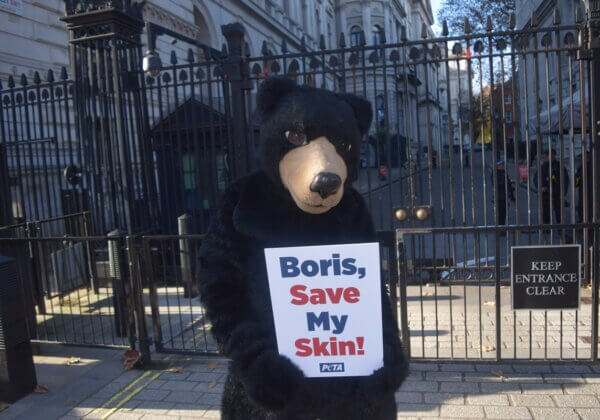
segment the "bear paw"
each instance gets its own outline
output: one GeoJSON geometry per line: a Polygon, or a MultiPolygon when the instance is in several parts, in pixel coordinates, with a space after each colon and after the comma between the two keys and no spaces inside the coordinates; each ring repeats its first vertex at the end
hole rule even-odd
{"type": "Polygon", "coordinates": [[[289,359],[274,352],[267,352],[258,356],[256,360],[242,373],[242,381],[250,398],[255,402],[270,410],[277,411],[283,409],[287,403],[291,401],[296,390],[303,376],[302,372],[289,359]]]}

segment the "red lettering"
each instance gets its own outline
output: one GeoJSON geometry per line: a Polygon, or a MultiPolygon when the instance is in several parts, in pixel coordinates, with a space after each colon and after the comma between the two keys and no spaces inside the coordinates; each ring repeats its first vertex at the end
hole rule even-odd
{"type": "Polygon", "coordinates": [[[296,355],[300,357],[306,357],[311,355],[312,354],[312,350],[310,346],[309,347],[310,339],[306,338],[300,338],[295,341],[295,345],[298,350],[297,352],[296,350],[296,355]]]}
{"type": "Polygon", "coordinates": [[[319,338],[313,338],[314,356],[328,356],[330,355],[327,349],[329,342],[320,342],[319,338]]]}
{"type": "Polygon", "coordinates": [[[339,355],[346,356],[364,355],[364,337],[356,337],[356,340],[338,341],[336,337],[332,337],[327,341],[322,341],[318,338],[315,337],[311,339],[307,338],[300,338],[295,341],[296,353],[297,356],[301,357],[316,356],[334,356],[339,355]]]}
{"type": "Polygon", "coordinates": [[[310,292],[311,292],[310,303],[314,305],[321,304],[325,304],[327,303],[326,296],[323,290],[318,288],[316,289],[311,289],[310,292]]]}
{"type": "Polygon", "coordinates": [[[339,303],[344,293],[344,289],[342,288],[337,288],[336,287],[335,292],[330,288],[326,288],[327,295],[328,295],[332,303],[336,304],[339,303]]]}
{"type": "Polygon", "coordinates": [[[295,285],[290,288],[290,293],[295,299],[291,299],[291,303],[295,305],[304,305],[308,302],[308,298],[306,294],[302,293],[306,290],[306,285],[295,285]]]}
{"type": "Polygon", "coordinates": [[[323,289],[319,288],[310,289],[310,298],[305,292],[307,288],[305,285],[293,285],[290,289],[290,294],[294,297],[290,302],[295,305],[305,305],[309,302],[314,305],[325,304],[329,301],[334,304],[339,304],[343,300],[348,303],[352,304],[358,302],[360,297],[360,291],[356,287],[342,288],[327,288],[323,289]]]}
{"type": "Polygon", "coordinates": [[[360,295],[360,291],[356,288],[354,287],[350,287],[344,290],[344,299],[349,303],[357,303],[359,300],[360,295]]]}

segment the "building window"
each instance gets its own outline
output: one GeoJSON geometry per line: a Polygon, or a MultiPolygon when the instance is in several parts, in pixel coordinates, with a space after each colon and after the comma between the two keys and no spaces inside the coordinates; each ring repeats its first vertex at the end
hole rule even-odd
{"type": "Polygon", "coordinates": [[[505,95],[505,98],[504,103],[507,104],[511,104],[512,102],[512,97],[509,93],[508,95],[505,95]]]}
{"type": "Polygon", "coordinates": [[[509,111],[505,111],[505,123],[510,124],[512,123],[512,113],[509,111]]]}
{"type": "Polygon", "coordinates": [[[383,126],[385,123],[385,108],[384,99],[383,95],[377,95],[376,100],[376,119],[379,126],[383,126]]]}
{"type": "Polygon", "coordinates": [[[373,45],[381,45],[383,42],[383,30],[380,26],[376,25],[373,28],[373,45]]]}
{"type": "Polygon", "coordinates": [[[350,39],[350,43],[352,47],[356,47],[360,45],[361,33],[361,28],[358,26],[354,26],[351,28],[350,39]]]}
{"type": "Polygon", "coordinates": [[[191,154],[184,154],[182,157],[182,168],[183,178],[184,190],[192,190],[196,189],[196,174],[194,156],[191,154]]]}

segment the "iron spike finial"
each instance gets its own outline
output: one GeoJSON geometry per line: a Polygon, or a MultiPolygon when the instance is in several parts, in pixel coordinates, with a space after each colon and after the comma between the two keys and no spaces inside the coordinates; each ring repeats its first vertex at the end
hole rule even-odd
{"type": "Polygon", "coordinates": [[[442,36],[447,37],[449,34],[449,30],[448,25],[446,20],[444,20],[442,24],[442,36]]]}
{"type": "Polygon", "coordinates": [[[8,87],[12,89],[13,87],[14,89],[15,85],[14,79],[12,75],[9,75],[8,80],[8,87]]]}
{"type": "Polygon", "coordinates": [[[486,32],[491,32],[493,28],[493,26],[491,16],[488,15],[486,19],[486,32]]]}
{"type": "Polygon", "coordinates": [[[35,71],[34,74],[34,79],[33,79],[35,84],[38,85],[41,83],[41,79],[40,75],[38,71],[35,71]]]}
{"type": "Polygon", "coordinates": [[[281,45],[281,50],[283,54],[287,54],[288,53],[287,42],[285,37],[283,37],[281,45]]]}
{"type": "Polygon", "coordinates": [[[538,22],[537,15],[535,11],[532,11],[531,15],[530,24],[531,27],[534,28],[538,26],[538,22]]]}
{"type": "Polygon", "coordinates": [[[223,43],[221,50],[221,54],[222,58],[224,58],[228,57],[228,51],[227,44],[225,43],[223,43]]]}
{"type": "Polygon", "coordinates": [[[244,53],[247,58],[249,58],[251,56],[250,47],[248,42],[245,42],[244,49],[244,53]]]}
{"type": "Polygon", "coordinates": [[[325,38],[323,34],[321,34],[319,38],[319,46],[320,50],[324,50],[326,49],[325,38]]]}
{"type": "Polygon", "coordinates": [[[264,40],[262,44],[261,50],[261,54],[264,56],[267,56],[268,54],[268,48],[266,40],[264,40]]]}
{"type": "Polygon", "coordinates": [[[172,65],[176,65],[178,61],[177,58],[177,56],[174,50],[172,50],[170,54],[170,62],[172,65]]]}
{"type": "Polygon", "coordinates": [[[61,71],[60,76],[61,80],[67,80],[68,78],[68,76],[67,71],[65,66],[61,67],[61,71]]]}
{"type": "Polygon", "coordinates": [[[575,22],[579,24],[583,22],[583,16],[581,7],[577,7],[575,11],[575,22]]]}
{"type": "Polygon", "coordinates": [[[340,35],[339,39],[339,43],[338,46],[343,49],[344,48],[346,47],[346,44],[344,32],[341,32],[340,35]]]}
{"type": "Polygon", "coordinates": [[[195,61],[194,53],[192,49],[193,48],[189,48],[187,52],[187,59],[188,63],[194,63],[195,61]]]}
{"type": "Polygon", "coordinates": [[[553,20],[553,24],[556,25],[560,25],[561,21],[561,19],[560,12],[558,8],[555,8],[554,11],[553,20]]]}
{"type": "Polygon", "coordinates": [[[406,42],[408,39],[407,34],[407,30],[406,26],[402,25],[401,28],[400,40],[403,42],[406,42]]]}
{"type": "Polygon", "coordinates": [[[363,30],[360,31],[360,36],[359,45],[361,46],[365,46],[367,44],[366,39],[365,31],[363,30]]]}
{"type": "Polygon", "coordinates": [[[28,81],[26,76],[23,72],[20,77],[20,82],[21,86],[26,86],[28,85],[28,81]]]}
{"type": "Polygon", "coordinates": [[[54,77],[54,73],[52,69],[47,70],[46,81],[51,83],[55,81],[54,77]]]}
{"type": "Polygon", "coordinates": [[[306,46],[306,40],[304,34],[301,39],[301,46],[300,48],[301,52],[305,52],[307,51],[306,46]]]}
{"type": "Polygon", "coordinates": [[[203,47],[203,51],[204,59],[207,61],[211,61],[213,58],[211,54],[211,52],[210,47],[206,46],[203,47]]]}
{"type": "Polygon", "coordinates": [[[427,39],[428,35],[428,28],[426,24],[424,23],[423,22],[421,29],[421,38],[423,39],[427,39]]]}
{"type": "Polygon", "coordinates": [[[384,29],[381,29],[380,32],[380,43],[382,44],[386,44],[387,42],[386,34],[384,29]]]}
{"type": "Polygon", "coordinates": [[[515,13],[510,13],[509,20],[509,28],[512,30],[514,30],[516,26],[516,17],[515,13]]]}
{"type": "Polygon", "coordinates": [[[466,16],[464,19],[464,32],[465,34],[469,34],[472,32],[472,28],[469,20],[466,16]]]}

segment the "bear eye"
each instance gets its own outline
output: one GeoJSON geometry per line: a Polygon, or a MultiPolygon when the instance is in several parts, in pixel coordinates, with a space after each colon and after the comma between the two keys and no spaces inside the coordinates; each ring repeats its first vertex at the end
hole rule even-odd
{"type": "Polygon", "coordinates": [[[308,144],[306,136],[307,135],[302,132],[301,132],[293,130],[289,130],[285,132],[285,135],[287,140],[294,145],[298,146],[302,146],[308,144]]]}

